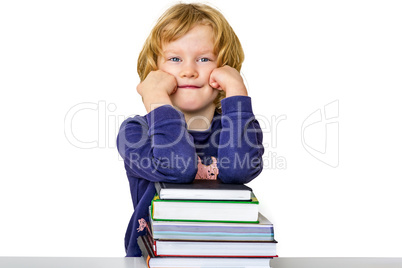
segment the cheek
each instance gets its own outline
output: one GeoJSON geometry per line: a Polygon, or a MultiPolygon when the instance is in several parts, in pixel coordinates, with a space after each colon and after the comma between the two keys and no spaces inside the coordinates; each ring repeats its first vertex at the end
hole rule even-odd
{"type": "Polygon", "coordinates": [[[166,64],[160,63],[159,64],[159,60],[157,66],[158,70],[160,70],[165,71],[166,69],[166,64]]]}
{"type": "Polygon", "coordinates": [[[215,65],[210,66],[208,70],[208,76],[210,76],[213,71],[218,67],[214,64],[215,65]]]}
{"type": "Polygon", "coordinates": [[[169,65],[169,62],[168,62],[164,59],[160,57],[159,57],[157,61],[157,66],[158,70],[164,71],[165,72],[170,73],[174,70],[172,70],[172,66],[169,65]]]}
{"type": "Polygon", "coordinates": [[[166,65],[168,64],[159,64],[158,67],[158,69],[165,72],[170,74],[174,76],[176,76],[177,73],[176,68],[175,68],[172,66],[166,65]]]}

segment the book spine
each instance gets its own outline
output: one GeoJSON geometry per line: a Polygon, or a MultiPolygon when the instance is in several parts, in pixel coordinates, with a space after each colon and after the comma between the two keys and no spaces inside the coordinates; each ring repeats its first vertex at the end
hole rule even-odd
{"type": "Polygon", "coordinates": [[[161,199],[159,195],[155,195],[155,197],[152,202],[163,202],[182,203],[180,202],[187,203],[227,203],[246,204],[253,204],[258,205],[259,203],[259,201],[255,198],[254,198],[250,200],[210,200],[190,199],[161,199]]]}
{"type": "Polygon", "coordinates": [[[259,221],[235,221],[217,220],[200,220],[188,219],[190,220],[184,219],[159,219],[161,218],[155,219],[152,214],[152,219],[158,221],[165,221],[172,222],[170,221],[185,222],[203,222],[220,223],[237,223],[254,224],[259,224],[259,221]]]}
{"type": "Polygon", "coordinates": [[[143,236],[141,236],[137,238],[138,244],[142,253],[142,257],[143,257],[145,262],[146,262],[148,268],[150,268],[149,261],[151,258],[149,249],[143,236]]]}
{"type": "Polygon", "coordinates": [[[153,221],[154,219],[154,200],[151,201],[150,210],[150,217],[153,221]]]}
{"type": "Polygon", "coordinates": [[[158,256],[157,251],[156,241],[153,241],[153,248],[155,256],[158,256]]]}
{"type": "Polygon", "coordinates": [[[266,256],[256,256],[242,255],[236,256],[238,255],[156,255],[159,257],[191,257],[196,258],[200,257],[205,258],[203,257],[214,258],[273,258],[278,257],[278,255],[266,256]]]}
{"type": "Polygon", "coordinates": [[[148,255],[146,259],[146,263],[148,268],[150,268],[150,263],[149,265],[150,259],[151,259],[149,255],[148,255]]]}

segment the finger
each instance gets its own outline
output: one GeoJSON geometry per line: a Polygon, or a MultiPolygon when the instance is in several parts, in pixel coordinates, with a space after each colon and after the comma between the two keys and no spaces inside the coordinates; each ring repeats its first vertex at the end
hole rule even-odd
{"type": "Polygon", "coordinates": [[[178,88],[177,85],[173,90],[171,94],[171,95],[175,93],[176,93],[176,92],[178,88]]]}
{"type": "Polygon", "coordinates": [[[214,82],[210,83],[211,87],[215,88],[219,88],[220,87],[218,83],[217,82],[214,82]]]}

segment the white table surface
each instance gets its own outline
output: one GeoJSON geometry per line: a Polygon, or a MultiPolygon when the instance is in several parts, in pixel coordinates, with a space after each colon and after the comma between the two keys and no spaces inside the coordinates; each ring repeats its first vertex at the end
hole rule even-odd
{"type": "MultiPolygon", "coordinates": [[[[0,268],[23,268],[27,267],[32,268],[128,268],[146,268],[145,261],[141,258],[101,258],[79,257],[0,257],[0,268]]],[[[271,261],[271,267],[276,268],[361,268],[402,268],[402,258],[343,258],[276,258],[271,261]]]]}

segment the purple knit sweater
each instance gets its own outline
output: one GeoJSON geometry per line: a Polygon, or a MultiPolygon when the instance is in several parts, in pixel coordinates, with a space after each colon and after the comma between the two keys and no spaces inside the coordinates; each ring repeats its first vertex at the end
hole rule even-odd
{"type": "Polygon", "coordinates": [[[133,257],[141,256],[141,252],[137,244],[137,236],[145,234],[144,223],[149,220],[148,209],[155,194],[154,182],[160,181],[178,183],[191,183],[197,174],[198,156],[206,167],[215,162],[219,170],[218,178],[224,183],[247,183],[256,177],[262,170],[263,165],[262,158],[264,151],[262,144],[262,133],[258,122],[255,118],[252,109],[250,97],[234,96],[222,99],[222,114],[216,113],[209,129],[205,131],[189,131],[182,113],[169,105],[159,107],[145,116],[137,116],[129,118],[122,123],[117,139],[118,150],[123,159],[129,183],[134,210],[127,229],[125,239],[126,257],[133,257]]]}

